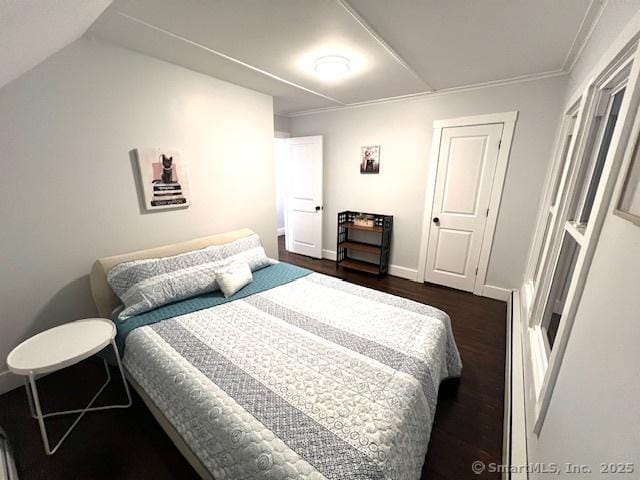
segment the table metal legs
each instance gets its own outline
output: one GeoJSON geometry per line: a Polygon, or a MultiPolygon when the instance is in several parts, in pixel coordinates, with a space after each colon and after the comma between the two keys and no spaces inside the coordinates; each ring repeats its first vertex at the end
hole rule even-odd
{"type": "Polygon", "coordinates": [[[38,421],[46,455],[51,455],[56,452],[63,442],[87,412],[121,408],[128,408],[132,403],[130,392],[125,376],[116,344],[113,338],[111,344],[114,351],[120,373],[121,378],[128,400],[126,404],[111,405],[95,407],[91,407],[95,401],[111,381],[111,374],[107,362],[103,359],[104,364],[107,377],[106,381],[97,392],[85,408],[43,414],[40,404],[36,383],[36,379],[34,373],[25,378],[25,385],[30,409],[32,417],[38,421]],[[66,432],[54,447],[50,448],[49,441],[44,420],[50,417],[70,414],[79,414],[76,419],[66,432]]]}

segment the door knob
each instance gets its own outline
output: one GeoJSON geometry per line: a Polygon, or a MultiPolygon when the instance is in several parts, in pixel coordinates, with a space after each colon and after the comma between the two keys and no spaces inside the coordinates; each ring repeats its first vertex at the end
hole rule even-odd
{"type": "Polygon", "coordinates": [[[321,209],[321,207],[319,206],[315,206],[315,211],[320,211],[321,209]]]}
{"type": "Polygon", "coordinates": [[[441,220],[437,217],[434,217],[433,219],[433,223],[438,224],[440,221],[441,220]]]}

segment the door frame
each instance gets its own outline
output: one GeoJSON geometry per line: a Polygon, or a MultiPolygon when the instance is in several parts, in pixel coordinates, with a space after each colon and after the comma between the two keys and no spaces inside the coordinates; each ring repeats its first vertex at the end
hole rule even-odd
{"type": "MultiPolygon", "coordinates": [[[[323,259],[324,233],[324,143],[324,135],[316,135],[292,136],[290,135],[283,139],[285,143],[289,148],[291,141],[309,139],[320,139],[320,151],[322,162],[322,169],[321,173],[322,187],[320,190],[320,201],[318,201],[320,207],[319,214],[321,216],[320,227],[320,257],[310,256],[308,258],[323,259]]],[[[289,220],[289,192],[292,164],[292,160],[291,149],[287,148],[286,168],[287,182],[283,209],[284,207],[285,249],[289,252],[294,253],[292,243],[294,236],[290,231],[291,223],[289,220]]]]}
{"type": "Polygon", "coordinates": [[[502,194],[515,126],[519,111],[512,111],[498,113],[460,117],[434,121],[430,162],[429,161],[427,180],[417,279],[420,282],[425,283],[429,235],[432,224],[432,215],[442,132],[444,128],[503,123],[503,131],[491,192],[489,210],[483,235],[477,273],[474,285],[473,294],[492,297],[502,296],[500,292],[496,292],[497,288],[485,285],[489,261],[502,194]]]}

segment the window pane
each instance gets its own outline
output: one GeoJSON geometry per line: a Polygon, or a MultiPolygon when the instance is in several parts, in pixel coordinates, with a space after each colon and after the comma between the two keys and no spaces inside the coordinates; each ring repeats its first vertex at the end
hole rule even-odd
{"type": "Polygon", "coordinates": [[[574,272],[580,248],[572,236],[565,232],[562,245],[552,281],[550,293],[546,303],[542,320],[542,327],[548,341],[551,350],[553,347],[564,308],[568,291],[574,272]]]}
{"type": "Polygon", "coordinates": [[[562,178],[569,150],[573,137],[573,133],[578,115],[573,115],[569,121],[569,125],[567,129],[567,135],[564,141],[563,149],[559,168],[556,174],[553,185],[554,185],[551,198],[551,205],[554,206],[558,203],[559,186],[562,178]]]}
{"type": "Polygon", "coordinates": [[[547,216],[545,224],[545,228],[543,236],[543,242],[541,245],[534,273],[533,280],[537,286],[538,278],[543,261],[542,261],[545,251],[545,249],[549,242],[549,238],[551,235],[551,226],[553,218],[552,214],[547,212],[547,216]]]}
{"type": "Polygon", "coordinates": [[[579,224],[585,225],[588,223],[593,206],[593,204],[603,170],[625,91],[625,89],[622,89],[611,97],[606,112],[606,117],[596,122],[599,131],[593,131],[594,138],[599,135],[599,141],[597,146],[592,151],[589,162],[585,167],[576,194],[571,218],[579,224]]]}
{"type": "Polygon", "coordinates": [[[598,187],[610,145],[624,95],[625,90],[621,89],[613,98],[613,103],[605,129],[597,160],[586,197],[585,202],[580,220],[580,223],[587,224],[592,210],[596,192],[598,187]]]}

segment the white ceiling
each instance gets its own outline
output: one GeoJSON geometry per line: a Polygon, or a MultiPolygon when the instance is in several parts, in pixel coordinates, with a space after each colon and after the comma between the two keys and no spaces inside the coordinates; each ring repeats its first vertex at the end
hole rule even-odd
{"type": "Polygon", "coordinates": [[[374,101],[526,77],[560,73],[568,70],[584,42],[601,6],[599,0],[397,0],[166,0],[116,0],[88,31],[92,35],[170,62],[272,95],[277,113],[284,114],[374,101]],[[313,60],[327,54],[344,55],[351,59],[353,73],[340,82],[326,83],[313,74],[313,60]]]}
{"type": "Polygon", "coordinates": [[[560,70],[563,66],[589,6],[590,1],[576,0],[437,0],[403,2],[408,8],[390,8],[389,0],[349,0],[352,7],[359,12],[366,22],[379,34],[435,89],[443,89],[560,70]]]}
{"type": "Polygon", "coordinates": [[[79,38],[112,1],[109,0],[0,0],[0,87],[13,80],[68,44],[79,38]]]}

